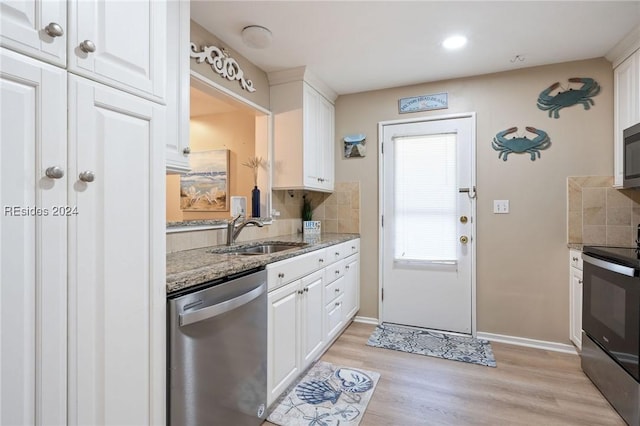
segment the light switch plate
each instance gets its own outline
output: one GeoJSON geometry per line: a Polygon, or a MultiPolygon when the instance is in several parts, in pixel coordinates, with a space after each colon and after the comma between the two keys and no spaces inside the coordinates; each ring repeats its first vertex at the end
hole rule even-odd
{"type": "Polygon", "coordinates": [[[509,200],[494,200],[493,203],[493,212],[497,214],[508,214],[509,212],[509,200]]]}

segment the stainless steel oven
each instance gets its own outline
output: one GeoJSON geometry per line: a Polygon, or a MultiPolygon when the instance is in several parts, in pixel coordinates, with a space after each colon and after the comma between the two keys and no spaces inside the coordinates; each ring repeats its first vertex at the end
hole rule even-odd
{"type": "Polygon", "coordinates": [[[640,187],[640,122],[628,128],[623,130],[623,143],[624,147],[623,152],[623,188],[635,188],[640,187]]]}
{"type": "Polygon", "coordinates": [[[583,338],[582,367],[584,371],[629,424],[640,425],[640,378],[639,363],[640,341],[640,253],[636,248],[585,247],[582,257],[584,262],[583,275],[583,310],[582,325],[584,333],[583,338]]]}

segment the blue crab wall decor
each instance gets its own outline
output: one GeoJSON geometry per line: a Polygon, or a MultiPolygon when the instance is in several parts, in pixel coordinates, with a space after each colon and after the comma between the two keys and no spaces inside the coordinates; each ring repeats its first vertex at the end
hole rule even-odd
{"type": "Polygon", "coordinates": [[[527,125],[526,130],[537,135],[534,139],[528,139],[526,135],[523,137],[514,137],[510,139],[506,138],[507,135],[514,133],[519,129],[516,126],[497,133],[492,142],[492,147],[499,152],[498,158],[502,158],[506,162],[509,153],[529,153],[531,161],[535,161],[536,157],[540,158],[540,151],[548,148],[552,144],[546,132],[527,125]]]}
{"type": "Polygon", "coordinates": [[[538,108],[544,111],[548,111],[549,117],[558,118],[560,109],[578,104],[582,104],[585,110],[590,109],[590,106],[595,104],[592,98],[600,92],[600,86],[593,78],[570,78],[568,81],[572,83],[583,83],[579,89],[570,89],[559,92],[553,96],[549,94],[561,85],[558,81],[541,92],[538,98],[537,103],[538,108]]]}

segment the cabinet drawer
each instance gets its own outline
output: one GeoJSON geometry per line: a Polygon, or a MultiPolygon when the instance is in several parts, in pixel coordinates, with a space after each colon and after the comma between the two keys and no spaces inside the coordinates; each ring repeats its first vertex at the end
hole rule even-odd
{"type": "Polygon", "coordinates": [[[327,328],[326,326],[327,334],[328,338],[332,338],[337,332],[340,328],[342,324],[343,316],[343,296],[340,296],[332,302],[326,305],[325,310],[326,310],[327,328]]]}
{"type": "Polygon", "coordinates": [[[309,274],[323,267],[325,254],[325,250],[318,250],[267,265],[268,291],[271,291],[297,279],[309,274]]]}
{"type": "Polygon", "coordinates": [[[580,270],[583,270],[583,267],[582,254],[580,251],[576,250],[570,250],[570,263],[571,267],[574,267],[580,270]]]}
{"type": "Polygon", "coordinates": [[[324,299],[327,304],[334,301],[337,297],[341,296],[344,292],[344,279],[338,279],[331,283],[325,287],[325,299],[324,299]]]}
{"type": "Polygon", "coordinates": [[[325,268],[325,283],[328,284],[332,283],[345,274],[345,270],[346,260],[341,260],[343,261],[336,262],[325,268]]]}
{"type": "Polygon", "coordinates": [[[351,255],[359,252],[360,240],[356,239],[334,245],[327,248],[327,258],[329,262],[335,262],[343,259],[351,255]]]}

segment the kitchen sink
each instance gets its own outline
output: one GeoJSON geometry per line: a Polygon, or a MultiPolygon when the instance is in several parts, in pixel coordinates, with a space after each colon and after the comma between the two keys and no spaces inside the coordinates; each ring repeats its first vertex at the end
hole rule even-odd
{"type": "Polygon", "coordinates": [[[213,251],[216,253],[221,253],[233,255],[247,255],[245,256],[258,255],[271,254],[287,250],[305,247],[307,243],[272,242],[274,243],[267,243],[256,245],[232,247],[228,247],[219,251],[213,251]]]}

